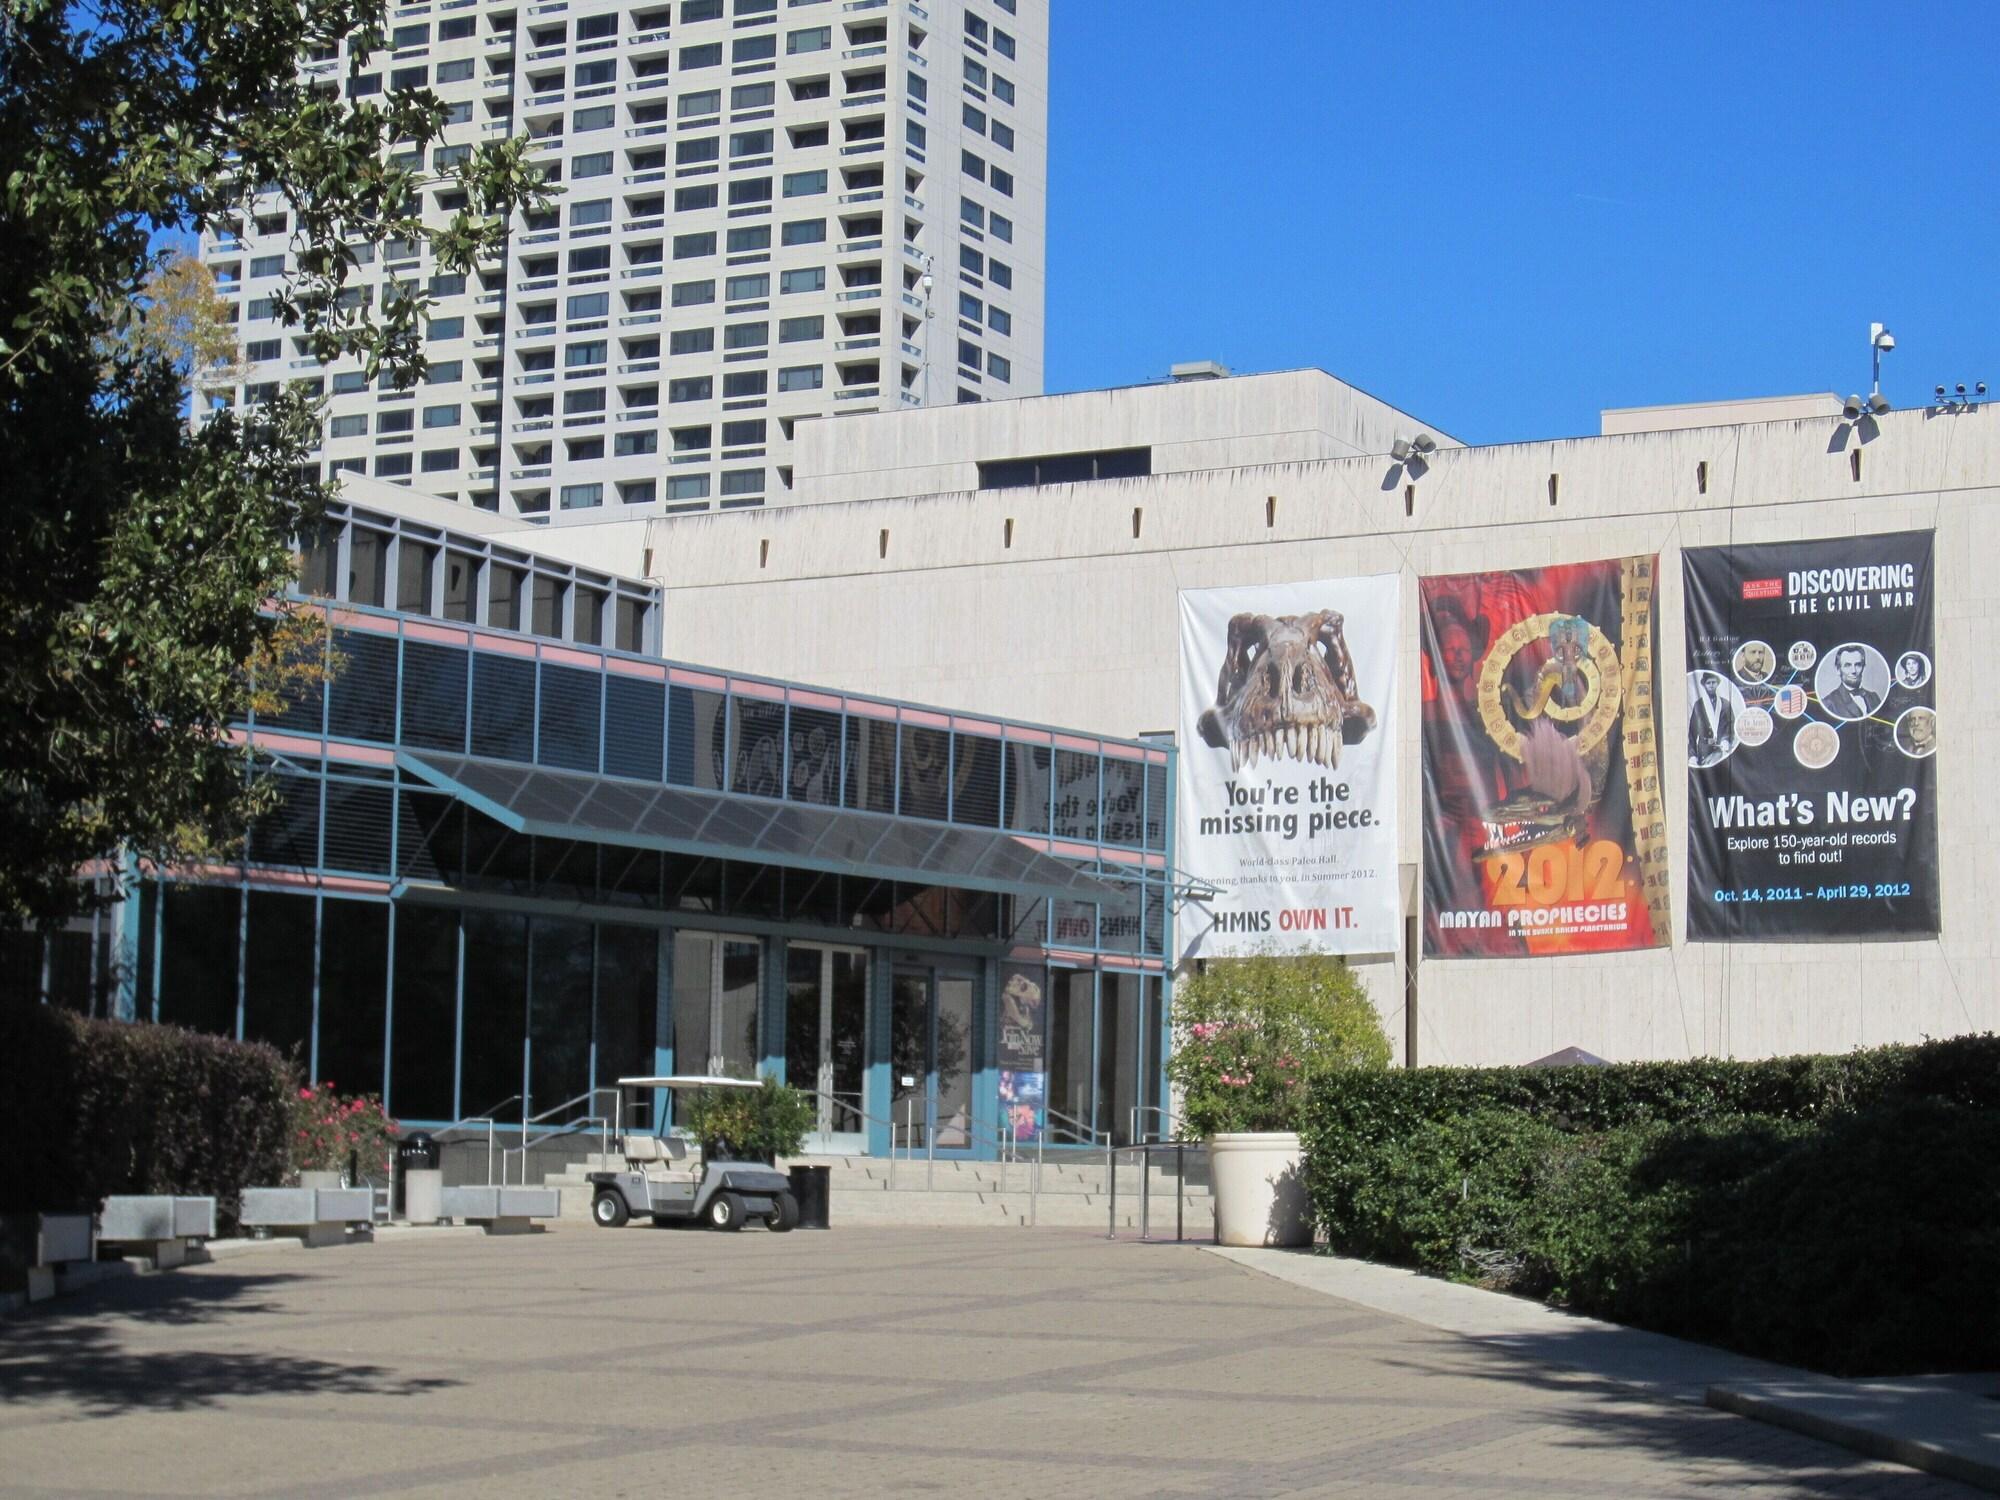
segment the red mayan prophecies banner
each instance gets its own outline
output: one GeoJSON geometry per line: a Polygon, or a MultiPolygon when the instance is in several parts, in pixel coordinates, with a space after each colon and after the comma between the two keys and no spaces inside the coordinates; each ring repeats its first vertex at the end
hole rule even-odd
{"type": "Polygon", "coordinates": [[[1670,938],[1666,836],[1654,677],[1656,556],[1642,556],[1537,569],[1424,578],[1420,583],[1422,747],[1424,782],[1424,953],[1432,957],[1520,957],[1630,950],[1666,945],[1670,938]]]}

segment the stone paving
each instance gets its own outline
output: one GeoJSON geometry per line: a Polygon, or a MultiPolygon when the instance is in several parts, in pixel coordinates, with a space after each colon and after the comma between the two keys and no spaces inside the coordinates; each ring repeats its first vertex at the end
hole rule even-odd
{"type": "Polygon", "coordinates": [[[1657,1400],[1268,1278],[1187,1245],[1145,1245],[1068,1231],[854,1229],[794,1234],[566,1228],[533,1238],[410,1240],[292,1255],[254,1255],[116,1284],[0,1324],[0,1495],[730,1494],[1081,1496],[1528,1496],[1837,1495],[1922,1500],[1974,1492],[1733,1416],[1657,1400]]]}

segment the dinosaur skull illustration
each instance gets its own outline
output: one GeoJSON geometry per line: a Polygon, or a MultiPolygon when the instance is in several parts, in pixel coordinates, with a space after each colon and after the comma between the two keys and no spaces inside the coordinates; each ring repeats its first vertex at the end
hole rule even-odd
{"type": "Polygon", "coordinates": [[[1291,758],[1337,768],[1341,745],[1358,743],[1377,724],[1375,710],[1360,700],[1353,662],[1344,639],[1342,615],[1324,609],[1306,616],[1239,614],[1231,618],[1214,706],[1203,712],[1197,725],[1204,741],[1212,747],[1229,749],[1235,770],[1264,758],[1291,758]]]}

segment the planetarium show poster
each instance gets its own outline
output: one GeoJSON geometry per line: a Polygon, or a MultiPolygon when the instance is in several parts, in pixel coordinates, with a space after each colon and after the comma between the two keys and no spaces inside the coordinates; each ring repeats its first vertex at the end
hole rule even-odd
{"type": "Polygon", "coordinates": [[[1425,954],[1438,957],[1499,957],[1596,953],[1661,946],[1670,939],[1666,832],[1654,674],[1656,557],[1640,556],[1535,569],[1423,578],[1420,583],[1425,954]]]}
{"type": "Polygon", "coordinates": [[[1798,941],[1932,935],[1940,930],[1934,771],[1940,736],[1933,628],[1933,533],[1921,531],[1828,540],[1688,549],[1683,555],[1688,663],[1689,940],[1798,941]]]}
{"type": "Polygon", "coordinates": [[[1198,893],[1177,920],[1188,957],[1226,957],[1261,952],[1379,953],[1397,948],[1396,729],[1394,724],[1400,579],[1389,576],[1181,592],[1181,678],[1177,801],[1179,866],[1198,893]]]}

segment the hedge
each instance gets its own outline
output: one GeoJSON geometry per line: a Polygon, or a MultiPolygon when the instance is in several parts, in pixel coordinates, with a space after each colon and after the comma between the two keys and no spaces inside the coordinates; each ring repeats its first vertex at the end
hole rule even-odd
{"type": "Polygon", "coordinates": [[[11,1002],[0,1006],[0,1212],[95,1211],[104,1196],[116,1193],[177,1193],[217,1197],[219,1218],[233,1224],[242,1187],[284,1181],[288,1106],[297,1086],[287,1062],[272,1048],[160,1025],[133,1025],[81,1018],[55,1007],[11,1002]]]}
{"type": "Polygon", "coordinates": [[[2000,1112],[2000,1039],[1984,1036],[1828,1057],[1556,1069],[1430,1070],[1325,1078],[1315,1088],[1305,1127],[1308,1183],[1332,1248],[1516,1292],[1636,1325],[1844,1374],[1992,1367],[2000,1356],[2000,1112]]]}

